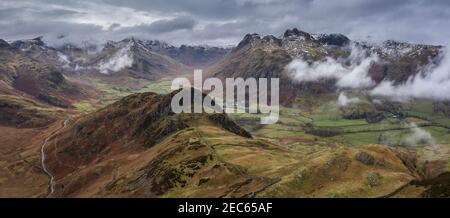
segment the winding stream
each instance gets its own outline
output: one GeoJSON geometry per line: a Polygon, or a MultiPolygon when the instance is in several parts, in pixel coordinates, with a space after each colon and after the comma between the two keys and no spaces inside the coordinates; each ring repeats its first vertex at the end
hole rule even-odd
{"type": "Polygon", "coordinates": [[[60,132],[63,128],[65,128],[69,120],[67,119],[63,121],[63,126],[58,129],[51,134],[51,135],[46,138],[41,146],[40,152],[41,154],[41,165],[43,170],[48,176],[50,178],[48,186],[49,193],[48,193],[47,197],[52,195],[54,191],[55,182],[54,181],[54,177],[47,167],[45,163],[46,156],[45,153],[45,147],[50,139],[60,132]]]}

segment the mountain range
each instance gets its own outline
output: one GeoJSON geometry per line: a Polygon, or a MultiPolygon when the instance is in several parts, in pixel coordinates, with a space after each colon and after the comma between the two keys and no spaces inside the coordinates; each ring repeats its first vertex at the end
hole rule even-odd
{"type": "Polygon", "coordinates": [[[0,196],[59,197],[420,197],[449,197],[450,147],[450,103],[444,92],[448,84],[445,50],[444,46],[415,44],[390,40],[382,43],[354,41],[341,34],[311,34],[294,28],[286,30],[282,36],[247,34],[235,47],[229,48],[207,46],[171,45],[162,41],[137,39],[132,37],[97,45],[87,43],[81,46],[71,44],[48,46],[42,37],[8,42],[0,39],[0,131],[4,132],[0,138],[0,196]],[[172,113],[170,106],[171,99],[178,91],[170,90],[171,80],[176,77],[189,77],[198,68],[204,69],[204,77],[230,78],[280,78],[280,120],[274,125],[259,125],[261,114],[201,114],[172,113]]]}
{"type": "MultiPolygon", "coordinates": [[[[280,39],[272,35],[264,36],[257,34],[247,34],[234,50],[211,69],[210,74],[216,77],[223,78],[229,77],[280,78],[281,93],[285,93],[280,101],[285,105],[290,105],[295,102],[296,96],[336,92],[339,88],[368,88],[387,80],[399,84],[405,83],[408,79],[418,73],[420,68],[428,65],[437,59],[440,52],[441,46],[421,45],[391,41],[387,41],[381,44],[372,44],[365,42],[356,42],[352,41],[342,34],[328,34],[312,35],[294,28],[286,31],[280,39]],[[315,67],[317,71],[324,69],[314,63],[324,63],[329,65],[323,67],[338,71],[346,70],[355,74],[356,78],[352,78],[352,83],[340,85],[338,79],[332,75],[320,75],[313,79],[299,79],[292,75],[293,67],[288,67],[295,59],[299,59],[310,66],[305,66],[302,70],[307,72],[315,67]],[[364,87],[358,87],[357,82],[368,78],[374,83],[364,87]],[[371,60],[368,64],[363,61],[376,56],[377,61],[371,60]],[[354,69],[367,72],[359,73],[364,75],[360,75],[354,69]],[[327,62],[323,59],[337,62],[327,62]]],[[[321,71],[315,74],[333,74],[321,71]]]]}

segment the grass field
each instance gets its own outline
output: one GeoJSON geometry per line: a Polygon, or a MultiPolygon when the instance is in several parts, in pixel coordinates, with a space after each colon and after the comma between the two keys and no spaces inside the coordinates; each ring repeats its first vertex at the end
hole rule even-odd
{"type": "MultiPolygon", "coordinates": [[[[280,107],[280,119],[277,124],[269,125],[259,125],[259,121],[263,114],[232,114],[231,116],[241,125],[256,136],[278,139],[282,139],[287,137],[308,138],[316,138],[316,140],[329,140],[352,146],[357,146],[367,144],[381,143],[392,146],[405,146],[404,142],[406,138],[414,134],[414,129],[411,125],[418,125],[420,129],[429,133],[432,137],[435,143],[449,144],[450,140],[450,130],[446,127],[450,122],[450,118],[445,117],[443,114],[435,113],[430,102],[422,102],[415,104],[404,103],[403,117],[392,117],[386,118],[378,122],[370,123],[364,119],[347,119],[343,118],[343,113],[336,101],[337,100],[330,100],[330,95],[316,99],[319,100],[307,107],[298,106],[295,108],[280,107]],[[329,137],[313,136],[309,134],[305,133],[307,128],[338,131],[339,134],[329,137]]],[[[308,102],[308,97],[298,102],[308,102]]],[[[361,97],[362,101],[367,102],[367,100],[361,97]]]]}
{"type": "MultiPolygon", "coordinates": [[[[336,95],[321,95],[319,96],[305,96],[300,99],[291,107],[280,107],[280,115],[279,120],[276,124],[266,125],[260,125],[261,118],[268,115],[260,114],[238,113],[228,114],[231,118],[248,131],[256,138],[284,146],[292,151],[299,152],[310,155],[330,147],[358,147],[370,144],[383,144],[389,147],[407,148],[417,153],[422,161],[429,160],[435,160],[446,161],[448,170],[450,167],[449,147],[450,143],[450,119],[443,114],[434,111],[432,102],[422,101],[411,103],[403,103],[400,112],[403,116],[393,116],[385,118],[378,122],[368,122],[365,118],[353,119],[344,119],[345,110],[338,104],[336,95]],[[412,148],[407,142],[412,138],[416,137],[418,128],[422,134],[429,135],[431,139],[427,141],[418,140],[412,148]],[[333,134],[326,137],[307,131],[311,129],[320,130],[332,130],[333,134]],[[429,147],[435,145],[438,147],[429,147]]],[[[145,92],[154,92],[162,94],[170,93],[171,80],[127,82],[134,85],[123,86],[113,85],[95,80],[90,81],[102,92],[103,96],[100,100],[79,102],[75,106],[78,110],[86,112],[102,107],[130,94],[145,92]]],[[[357,93],[351,93],[350,97],[359,97],[361,107],[370,108],[370,101],[364,96],[357,93]]],[[[351,105],[358,110],[359,105],[351,105]]]]}
{"type": "Polygon", "coordinates": [[[101,108],[114,102],[126,96],[137,93],[150,92],[154,92],[160,94],[166,94],[170,92],[171,80],[164,79],[157,81],[152,81],[141,79],[135,79],[128,81],[125,80],[121,82],[126,85],[115,85],[104,82],[98,79],[90,78],[89,81],[91,85],[92,85],[101,92],[102,96],[101,98],[82,101],[75,103],[74,106],[77,110],[84,112],[88,112],[97,109],[101,108]]]}

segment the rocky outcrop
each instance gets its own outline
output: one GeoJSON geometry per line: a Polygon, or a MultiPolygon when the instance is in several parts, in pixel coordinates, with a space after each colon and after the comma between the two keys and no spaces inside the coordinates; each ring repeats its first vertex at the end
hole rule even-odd
{"type": "Polygon", "coordinates": [[[5,48],[9,47],[9,45],[5,40],[1,39],[0,40],[0,48],[5,48]]]}
{"type": "MultiPolygon", "coordinates": [[[[25,93],[40,101],[54,106],[67,108],[70,107],[72,101],[76,99],[82,99],[88,97],[81,91],[82,87],[77,84],[68,81],[63,75],[61,70],[50,63],[47,63],[41,60],[30,57],[27,52],[20,49],[26,49],[29,47],[42,46],[42,42],[40,38],[37,39],[27,40],[19,42],[17,41],[6,47],[0,48],[0,81],[0,89],[8,89],[14,92],[25,93]]],[[[37,52],[36,55],[44,56],[44,53],[37,52]]]]}
{"type": "Polygon", "coordinates": [[[290,29],[286,30],[284,34],[283,35],[284,38],[300,38],[306,40],[313,41],[314,39],[311,34],[308,33],[297,29],[298,28],[292,28],[294,29],[290,29]]]}
{"type": "MultiPolygon", "coordinates": [[[[297,81],[286,68],[292,60],[301,59],[311,65],[329,58],[337,60],[347,60],[342,63],[346,68],[350,63],[349,59],[355,46],[362,51],[359,55],[376,56],[377,60],[370,64],[367,74],[374,81],[374,85],[386,80],[392,81],[394,85],[403,83],[416,74],[425,66],[438,60],[441,46],[423,45],[390,41],[380,44],[374,44],[352,41],[343,34],[329,34],[313,35],[295,28],[286,30],[282,37],[278,38],[273,36],[262,36],[255,33],[246,35],[232,52],[210,69],[212,75],[221,78],[233,77],[254,78],[280,78],[281,100],[282,104],[288,106],[294,102],[297,96],[322,94],[335,92],[339,88],[336,84],[337,80],[333,78],[318,79],[313,81],[297,81]]],[[[369,118],[370,122],[377,122],[383,117],[376,115],[369,118]]]]}
{"type": "Polygon", "coordinates": [[[317,41],[322,44],[327,45],[340,46],[344,46],[348,45],[351,42],[349,38],[348,39],[345,35],[339,34],[322,34],[317,37],[317,41]]]}
{"type": "Polygon", "coordinates": [[[366,165],[373,165],[375,162],[374,158],[369,154],[366,152],[362,151],[360,152],[355,155],[355,159],[362,163],[366,165]]]}

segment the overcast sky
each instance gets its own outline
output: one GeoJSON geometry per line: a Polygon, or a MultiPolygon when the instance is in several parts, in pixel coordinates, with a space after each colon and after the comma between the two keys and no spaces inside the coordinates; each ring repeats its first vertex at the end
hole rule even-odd
{"type": "Polygon", "coordinates": [[[246,33],[271,34],[277,36],[281,35],[285,29],[295,27],[311,33],[342,33],[356,40],[382,41],[390,39],[433,44],[448,44],[450,37],[450,1],[444,0],[268,0],[111,0],[76,1],[72,0],[10,0],[0,0],[0,38],[11,40],[44,36],[46,43],[55,44],[66,42],[79,42],[86,40],[100,43],[106,40],[116,40],[131,36],[147,39],[160,39],[176,45],[189,44],[233,45],[239,42],[246,33]]]}

